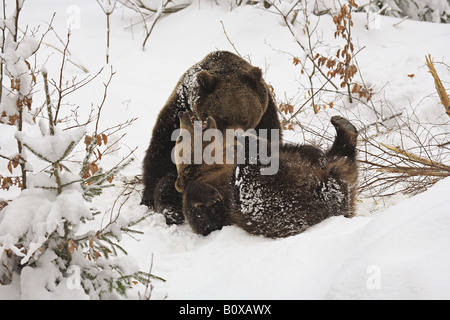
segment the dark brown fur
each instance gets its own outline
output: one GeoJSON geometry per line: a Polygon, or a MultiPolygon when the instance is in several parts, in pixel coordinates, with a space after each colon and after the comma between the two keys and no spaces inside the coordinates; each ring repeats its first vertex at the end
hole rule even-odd
{"type": "Polygon", "coordinates": [[[143,162],[143,176],[144,188],[142,203],[164,214],[168,223],[181,223],[183,220],[181,195],[175,189],[176,166],[171,160],[171,152],[175,143],[171,139],[172,132],[179,127],[177,112],[189,109],[200,120],[205,120],[209,115],[216,119],[218,128],[223,131],[227,128],[241,128],[245,130],[249,128],[281,129],[276,106],[266,84],[262,78],[260,69],[251,65],[243,59],[229,52],[223,51],[218,51],[209,54],[201,61],[192,67],[182,76],[173,92],[159,114],[153,130],[152,137],[143,162]]]}
{"type": "MultiPolygon", "coordinates": [[[[261,175],[261,165],[257,164],[228,165],[218,164],[178,165],[177,189],[183,193],[183,211],[186,219],[196,233],[207,235],[212,231],[220,229],[225,225],[234,223],[250,233],[270,237],[284,237],[297,234],[331,216],[342,215],[349,217],[353,216],[358,172],[356,161],[356,151],[357,133],[355,127],[347,120],[341,117],[333,117],[331,121],[338,133],[331,148],[325,152],[313,145],[282,145],[279,151],[279,171],[274,175],[261,175]]],[[[187,111],[180,116],[181,127],[189,130],[193,135],[193,129],[187,111]]],[[[215,121],[209,117],[205,129],[215,128],[215,121]]],[[[225,149],[227,144],[220,145],[225,149]]]]}
{"type": "Polygon", "coordinates": [[[356,159],[356,150],[357,132],[353,125],[347,120],[341,117],[333,117],[331,121],[337,132],[335,140],[331,148],[326,153],[315,147],[302,145],[285,145],[280,148],[280,165],[277,175],[260,175],[261,166],[245,164],[237,166],[231,180],[231,218],[240,227],[253,234],[271,237],[284,237],[297,234],[318,223],[332,216],[342,215],[349,217],[354,216],[354,208],[358,173],[356,159]]]}

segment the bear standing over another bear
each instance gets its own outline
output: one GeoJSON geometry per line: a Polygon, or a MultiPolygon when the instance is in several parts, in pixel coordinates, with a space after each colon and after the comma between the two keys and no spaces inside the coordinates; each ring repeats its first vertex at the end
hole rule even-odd
{"type": "Polygon", "coordinates": [[[167,224],[181,223],[185,220],[182,211],[182,196],[175,188],[177,173],[176,167],[171,158],[171,152],[175,145],[171,138],[172,132],[179,128],[178,112],[187,110],[193,113],[197,120],[205,121],[208,116],[212,116],[216,122],[219,130],[240,128],[246,130],[251,128],[260,129],[281,129],[276,106],[269,90],[262,77],[262,70],[253,66],[239,56],[226,51],[217,51],[209,54],[201,61],[187,70],[180,80],[166,103],[159,114],[153,130],[152,137],[143,162],[143,175],[144,191],[141,203],[165,215],[167,224]]]}

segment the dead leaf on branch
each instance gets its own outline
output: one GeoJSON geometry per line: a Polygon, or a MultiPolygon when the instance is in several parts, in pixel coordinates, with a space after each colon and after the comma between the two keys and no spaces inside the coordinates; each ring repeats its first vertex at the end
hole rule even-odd
{"type": "MultiPolygon", "coordinates": [[[[99,169],[97,163],[96,165],[95,161],[91,161],[93,162],[89,163],[88,167],[83,177],[85,179],[86,179],[96,174],[98,170],[99,169]]],[[[87,184],[91,184],[93,182],[90,182],[87,184]]]]}
{"type": "Polygon", "coordinates": [[[11,89],[19,91],[20,89],[20,79],[16,78],[12,78],[11,80],[11,84],[10,85],[11,89]]]}
{"type": "Polygon", "coordinates": [[[13,168],[16,168],[19,164],[27,162],[26,161],[21,155],[17,155],[10,160],[9,161],[7,165],[7,168],[12,175],[13,168]]]}
{"type": "Polygon", "coordinates": [[[288,114],[292,114],[294,110],[294,106],[290,104],[285,103],[281,103],[279,107],[279,109],[280,111],[285,113],[286,115],[288,114]]]}
{"type": "Polygon", "coordinates": [[[2,200],[1,202],[0,200],[0,211],[6,207],[9,203],[6,201],[2,200]]]}

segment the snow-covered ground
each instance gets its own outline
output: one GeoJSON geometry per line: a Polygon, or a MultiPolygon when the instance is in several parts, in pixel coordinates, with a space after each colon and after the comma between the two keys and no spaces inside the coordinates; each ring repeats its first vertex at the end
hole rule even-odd
{"type": "MultiPolygon", "coordinates": [[[[450,177],[439,182],[426,192],[408,199],[400,196],[383,203],[376,203],[366,199],[359,204],[357,216],[353,218],[333,217],[299,235],[276,240],[253,236],[234,226],[228,226],[205,237],[193,234],[188,225],[167,226],[161,214],[150,215],[136,227],[145,234],[124,238],[121,244],[137,262],[141,270],[148,271],[152,262],[152,273],[167,281],[154,281],[151,299],[450,299],[450,177]]],[[[218,5],[211,1],[197,1],[188,8],[160,19],[148,41],[144,52],[141,48],[143,39],[142,26],[126,27],[139,20],[139,15],[119,6],[111,17],[110,65],[116,73],[109,89],[101,126],[106,128],[134,117],[139,119],[128,128],[120,151],[105,159],[105,163],[114,163],[132,149],[138,147],[134,154],[136,161],[124,171],[122,180],[130,179],[141,172],[141,164],[158,113],[184,71],[214,49],[235,51],[224,33],[223,25],[228,36],[242,55],[263,69],[265,80],[273,86],[278,97],[294,97],[298,90],[299,69],[292,64],[292,57],[285,52],[301,57],[302,53],[278,15],[250,6],[238,7],[230,11],[229,5],[218,5]]],[[[429,54],[443,62],[449,49],[450,25],[419,22],[379,16],[375,28],[367,29],[365,13],[354,14],[353,37],[360,50],[357,59],[364,78],[389,104],[389,108],[377,110],[383,114],[403,109],[428,123],[443,124],[429,129],[444,141],[450,139],[450,124],[435,92],[433,81],[424,64],[424,55],[429,54]]],[[[73,22],[70,49],[72,59],[94,73],[105,66],[106,18],[96,2],[89,0],[77,1],[76,5],[67,0],[26,1],[21,17],[22,24],[45,25],[56,11],[53,26],[62,39],[66,39],[67,21],[73,22]]],[[[99,105],[103,97],[103,82],[108,80],[110,67],[106,66],[99,77],[69,98],[69,102],[81,106],[80,114],[88,115],[91,104],[99,105]]],[[[356,104],[320,111],[325,120],[336,114],[343,114],[359,125],[373,123],[376,117],[372,109],[356,104]]],[[[60,68],[61,54],[52,47],[63,48],[53,33],[49,33],[38,55],[39,60],[45,63],[49,76],[56,78],[60,68]]],[[[125,219],[135,219],[148,213],[147,208],[139,205],[140,195],[135,191],[120,211],[125,219]]],[[[117,187],[108,189],[94,201],[97,206],[110,207],[122,189],[118,178],[117,187]]],[[[14,282],[9,286],[0,286],[0,298],[20,298],[19,284],[14,282]]],[[[2,146],[14,138],[14,130],[2,125],[0,140],[2,146]]],[[[66,70],[67,77],[85,75],[78,67],[68,63],[66,70]]],[[[324,15],[319,25],[325,32],[334,28],[330,17],[324,15]]],[[[298,132],[286,132],[285,140],[303,142],[303,135],[298,132]]],[[[145,287],[137,285],[128,298],[137,298],[144,293],[145,287]]],[[[15,198],[19,192],[0,190],[0,198],[15,198]]],[[[79,292],[71,296],[67,289],[60,297],[77,299],[79,292]]],[[[35,103],[43,102],[42,92],[36,92],[35,103]]],[[[333,32],[324,33],[325,41],[333,41],[333,32]]],[[[314,117],[312,112],[304,116],[314,117]]]]}
{"type": "Polygon", "coordinates": [[[145,233],[140,242],[126,241],[126,246],[132,250],[128,253],[142,262],[149,261],[149,254],[153,254],[153,272],[168,280],[163,284],[156,284],[152,298],[187,299],[431,299],[450,299],[450,276],[447,271],[450,264],[450,220],[449,205],[450,179],[446,179],[424,193],[401,202],[387,209],[370,216],[360,216],[350,219],[342,217],[333,217],[296,236],[275,240],[252,236],[234,226],[226,227],[206,237],[194,235],[187,226],[178,227],[166,225],[162,216],[156,215],[146,220],[142,227],[145,233]]]}

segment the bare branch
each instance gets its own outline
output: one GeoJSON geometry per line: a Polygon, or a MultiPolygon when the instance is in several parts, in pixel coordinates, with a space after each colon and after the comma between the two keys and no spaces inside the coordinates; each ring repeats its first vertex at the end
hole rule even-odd
{"type": "Polygon", "coordinates": [[[112,65],[111,67],[111,71],[110,76],[107,82],[105,83],[104,84],[104,93],[102,101],[98,109],[96,124],[95,123],[94,137],[97,136],[98,128],[98,126],[102,109],[106,100],[108,89],[108,88],[115,73],[113,70],[112,65]]]}
{"type": "Polygon", "coordinates": [[[153,30],[153,29],[156,24],[156,23],[163,14],[165,8],[171,0],[161,0],[161,3],[158,9],[147,33],[142,46],[143,50],[145,50],[145,46],[148,39],[153,30]]]}
{"type": "Polygon", "coordinates": [[[223,21],[220,21],[220,22],[222,26],[223,31],[228,41],[231,45],[237,54],[241,57],[242,57],[242,56],[237,49],[234,44],[230,39],[227,34],[225,28],[223,21]]]}

